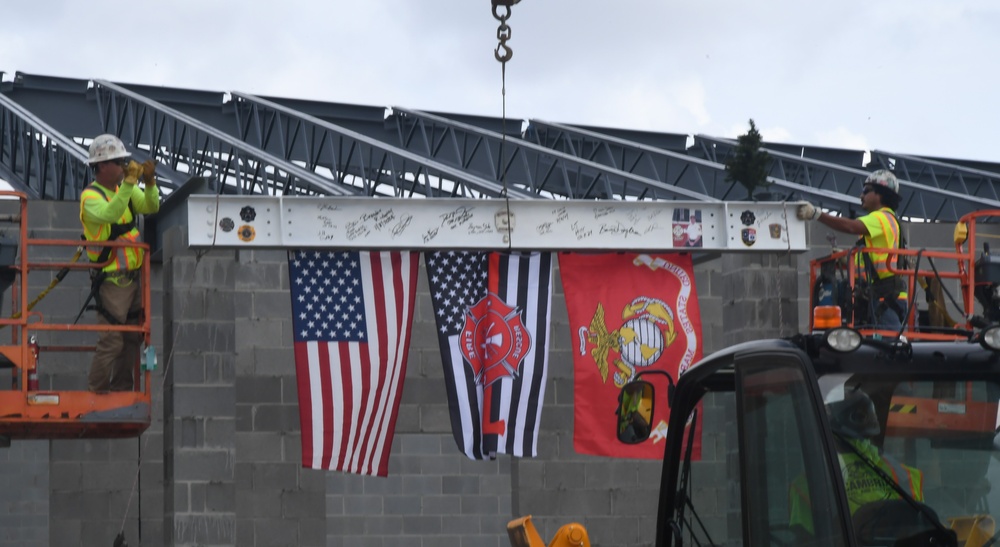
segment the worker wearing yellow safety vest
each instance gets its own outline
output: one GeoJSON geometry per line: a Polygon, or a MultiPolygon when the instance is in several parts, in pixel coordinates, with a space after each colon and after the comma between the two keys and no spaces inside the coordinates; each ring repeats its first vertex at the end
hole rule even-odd
{"type": "MultiPolygon", "coordinates": [[[[881,433],[879,423],[872,400],[863,391],[854,389],[847,392],[843,399],[826,405],[832,428],[835,436],[841,473],[848,499],[850,513],[855,516],[855,526],[860,527],[867,523],[858,522],[857,512],[864,505],[881,501],[902,499],[894,484],[913,500],[923,502],[923,476],[921,471],[903,464],[881,452],[869,439],[881,433]]],[[[789,492],[790,524],[793,528],[799,527],[810,535],[814,532],[808,487],[804,475],[800,475],[793,482],[789,492]]]]}
{"type": "MultiPolygon", "coordinates": [[[[80,218],[85,239],[89,242],[111,241],[138,242],[140,238],[136,215],[156,213],[159,209],[159,195],[155,178],[155,161],[149,160],[142,164],[130,160],[131,155],[122,141],[112,134],[97,136],[89,146],[89,161],[95,181],[82,192],[80,200],[80,218]],[[138,188],[140,179],[145,183],[145,190],[138,188]]],[[[87,254],[92,263],[107,264],[99,270],[92,270],[92,288],[98,313],[98,321],[102,324],[139,324],[142,302],[139,272],[144,257],[143,249],[136,247],[117,247],[87,246],[87,254]]],[[[95,392],[132,390],[133,386],[132,370],[139,354],[140,333],[107,331],[101,334],[95,349],[88,380],[89,389],[95,392]]]]}
{"type": "MultiPolygon", "coordinates": [[[[869,213],[856,219],[830,215],[809,203],[799,205],[796,216],[802,220],[816,220],[837,231],[862,236],[856,245],[867,248],[899,249],[902,238],[899,222],[894,212],[900,204],[899,183],[894,174],[886,170],[876,170],[865,179],[861,195],[861,207],[869,213]]],[[[889,266],[896,258],[884,252],[860,252],[855,255],[858,270],[855,308],[855,325],[871,325],[882,329],[899,330],[906,315],[907,288],[902,279],[892,273],[889,266]]]]}

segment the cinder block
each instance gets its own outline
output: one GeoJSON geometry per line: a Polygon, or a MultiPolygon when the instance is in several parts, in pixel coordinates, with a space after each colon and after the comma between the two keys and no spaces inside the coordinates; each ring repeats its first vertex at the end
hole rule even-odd
{"type": "Polygon", "coordinates": [[[233,513],[236,509],[236,490],[234,482],[227,482],[213,481],[205,484],[205,511],[212,513],[233,513]]]}
{"type": "Polygon", "coordinates": [[[326,531],[328,537],[333,537],[348,538],[354,536],[361,536],[367,533],[365,529],[367,518],[359,518],[353,516],[327,516],[326,531]]]}
{"type": "Polygon", "coordinates": [[[396,440],[400,445],[401,452],[405,454],[441,454],[441,440],[440,436],[434,435],[405,434],[403,435],[396,435],[396,440]]]}
{"type": "Polygon", "coordinates": [[[233,386],[219,386],[192,385],[180,387],[175,386],[174,391],[175,406],[174,410],[175,416],[216,417],[233,417],[235,413],[235,390],[233,386]]]}
{"type": "Polygon", "coordinates": [[[584,488],[584,484],[586,468],[585,463],[575,462],[563,462],[557,465],[550,465],[546,470],[544,484],[546,489],[557,490],[580,490],[584,488]]]}
{"type": "Polygon", "coordinates": [[[233,455],[231,450],[218,450],[200,449],[198,450],[179,450],[175,452],[174,461],[173,476],[175,481],[203,481],[231,479],[233,472],[232,461],[233,455]]]}
{"type": "Polygon", "coordinates": [[[238,370],[246,374],[252,374],[266,376],[295,376],[295,370],[294,353],[290,345],[286,348],[254,347],[249,355],[241,355],[241,362],[238,363],[238,370]],[[247,358],[251,359],[249,363],[242,360],[247,358]],[[249,365],[249,370],[245,367],[249,365]]]}
{"type": "Polygon", "coordinates": [[[440,493],[460,495],[464,496],[469,495],[478,495],[480,492],[480,485],[479,478],[474,475],[469,476],[462,475],[458,476],[445,476],[441,477],[441,489],[440,493]]]}
{"type": "Polygon", "coordinates": [[[253,427],[255,432],[295,432],[299,431],[300,425],[300,418],[298,406],[279,404],[261,404],[255,405],[254,412],[253,427]]]}
{"type": "Polygon", "coordinates": [[[430,495],[422,497],[421,502],[420,514],[427,515],[440,515],[446,518],[452,515],[459,515],[462,511],[462,497],[455,495],[430,495]]]}
{"type": "MultiPolygon", "coordinates": [[[[450,433],[452,430],[450,409],[447,404],[425,404],[420,407],[420,433],[450,433]]],[[[444,396],[442,398],[438,400],[444,400],[444,396]]]]}
{"type": "Polygon", "coordinates": [[[274,491],[253,491],[241,491],[236,494],[236,514],[243,518],[281,518],[281,504],[274,491]]]}
{"type": "Polygon", "coordinates": [[[422,495],[405,494],[401,495],[386,496],[383,500],[384,515],[399,515],[403,517],[411,515],[420,515],[422,512],[422,495]]]}
{"type": "Polygon", "coordinates": [[[258,462],[282,462],[282,438],[279,433],[247,432],[236,433],[236,455],[240,460],[258,462]]]}
{"type": "Polygon", "coordinates": [[[465,516],[457,514],[444,516],[442,519],[442,534],[449,535],[473,535],[481,533],[480,519],[476,516],[465,516]]]}
{"type": "Polygon", "coordinates": [[[361,495],[359,496],[353,496],[345,500],[344,514],[350,516],[379,515],[384,515],[383,504],[385,499],[381,496],[377,496],[361,495]]]}
{"type": "Polygon", "coordinates": [[[323,518],[306,518],[297,520],[299,527],[299,534],[297,547],[324,547],[326,536],[326,524],[323,518]]]}
{"type": "Polygon", "coordinates": [[[253,463],[248,465],[252,480],[252,489],[260,491],[265,491],[269,490],[276,491],[292,490],[298,488],[298,465],[293,463],[253,463]]]}
{"type": "MultiPolygon", "coordinates": [[[[256,291],[252,293],[253,313],[252,317],[265,318],[291,318],[291,302],[290,295],[287,289],[281,291],[275,290],[256,291]]],[[[290,334],[290,331],[284,330],[284,334],[290,334]]],[[[278,287],[276,284],[270,288],[278,287]]],[[[290,344],[291,339],[287,340],[290,344]]]]}
{"type": "Polygon", "coordinates": [[[461,514],[496,515],[500,509],[498,496],[490,495],[466,495],[461,497],[461,514]]]}
{"type": "Polygon", "coordinates": [[[234,514],[216,515],[173,515],[173,532],[174,544],[178,546],[185,545],[235,545],[235,537],[236,518],[234,514]]]}
{"type": "Polygon", "coordinates": [[[250,404],[266,404],[271,403],[276,404],[282,402],[282,382],[283,378],[279,376],[237,376],[235,383],[236,395],[236,401],[239,403],[250,404]]]}
{"type": "Polygon", "coordinates": [[[241,353],[251,350],[256,347],[264,347],[281,348],[287,343],[282,328],[282,321],[276,318],[273,319],[269,316],[264,318],[241,318],[235,320],[235,349],[241,353]]]}
{"type": "Polygon", "coordinates": [[[297,522],[280,519],[255,519],[253,523],[254,529],[254,543],[255,547],[287,547],[293,540],[295,545],[298,545],[298,527],[297,522]]]}
{"type": "Polygon", "coordinates": [[[442,487],[443,478],[438,476],[403,476],[402,487],[403,494],[430,495],[434,495],[443,493],[443,485],[442,487]]]}
{"type": "Polygon", "coordinates": [[[436,516],[403,516],[403,535],[409,534],[423,536],[434,534],[440,534],[442,527],[442,517],[436,516]]]}
{"type": "Polygon", "coordinates": [[[325,494],[320,492],[297,490],[286,490],[281,492],[280,496],[282,517],[291,520],[296,520],[304,518],[322,518],[325,514],[325,494]]]}

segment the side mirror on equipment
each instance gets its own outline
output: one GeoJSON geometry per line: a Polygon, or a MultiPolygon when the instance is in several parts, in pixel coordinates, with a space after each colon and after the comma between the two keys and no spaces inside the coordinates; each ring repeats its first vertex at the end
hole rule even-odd
{"type": "Polygon", "coordinates": [[[654,387],[648,382],[640,380],[635,380],[623,386],[619,395],[619,403],[616,413],[618,417],[617,422],[617,437],[620,442],[627,444],[638,444],[648,439],[652,431],[652,424],[654,401],[654,387]]]}

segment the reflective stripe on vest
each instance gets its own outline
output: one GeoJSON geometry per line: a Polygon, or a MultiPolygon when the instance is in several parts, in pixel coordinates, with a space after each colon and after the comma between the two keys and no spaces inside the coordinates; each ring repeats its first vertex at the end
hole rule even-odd
{"type": "MultiPolygon", "coordinates": [[[[878,221],[883,236],[887,242],[883,245],[875,245],[870,235],[864,235],[864,241],[865,247],[872,248],[880,248],[897,249],[899,245],[899,226],[891,209],[884,208],[869,214],[878,221]]],[[[883,279],[894,275],[889,269],[887,262],[889,258],[889,253],[868,252],[878,278],[883,279]]],[[[864,257],[859,253],[856,257],[857,263],[862,266],[864,257]]],[[[863,277],[867,277],[867,273],[862,267],[863,277]]]]}
{"type": "MultiPolygon", "coordinates": [[[[143,250],[136,247],[114,247],[108,259],[114,259],[101,270],[107,273],[122,271],[136,270],[140,267],[143,259],[143,250]]],[[[98,185],[92,184],[83,191],[81,202],[81,218],[82,218],[86,200],[100,198],[106,201],[110,201],[108,190],[98,185]]],[[[108,241],[111,236],[112,230],[112,224],[101,224],[96,233],[89,231],[86,222],[82,221],[84,236],[87,241],[108,241]]],[[[139,241],[140,234],[137,225],[127,232],[119,236],[114,240],[133,243],[139,241]]],[[[86,252],[91,262],[98,262],[105,247],[87,247],[86,252]]],[[[121,225],[127,225],[133,222],[134,216],[130,205],[125,211],[116,224],[121,225]]]]}

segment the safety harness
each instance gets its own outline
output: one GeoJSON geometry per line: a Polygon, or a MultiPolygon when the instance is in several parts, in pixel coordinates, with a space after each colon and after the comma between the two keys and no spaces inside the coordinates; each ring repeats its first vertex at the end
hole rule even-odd
{"type": "MultiPolygon", "coordinates": [[[[869,253],[861,251],[866,277],[857,281],[855,287],[854,294],[856,302],[855,309],[855,323],[874,322],[886,309],[890,309],[898,316],[900,321],[904,321],[906,313],[898,301],[900,293],[906,291],[905,283],[895,274],[880,279],[876,268],[869,253]],[[877,301],[877,307],[871,307],[877,301]],[[864,317],[870,313],[871,317],[864,317]]],[[[894,212],[889,211],[899,228],[898,249],[907,249],[906,237],[902,234],[901,225],[894,212]]],[[[897,263],[904,269],[908,267],[908,260],[903,256],[898,256],[897,263]]],[[[865,240],[862,236],[854,245],[858,248],[866,248],[865,240]]]]}
{"type": "MultiPolygon", "coordinates": [[[[109,276],[108,272],[102,270],[92,269],[90,273],[91,279],[91,290],[74,322],[78,322],[83,313],[88,310],[94,310],[105,318],[110,324],[117,325],[123,324],[104,308],[100,295],[100,288],[102,284],[109,276]],[[94,304],[90,305],[92,300],[94,304]]],[[[105,241],[113,241],[137,227],[137,216],[130,199],[127,206],[131,214],[131,219],[128,223],[116,224],[111,224],[109,237],[105,241]]],[[[91,263],[102,264],[109,260],[114,247],[104,246],[98,258],[91,263]]],[[[87,189],[92,189],[107,201],[109,201],[104,192],[92,183],[87,189]]],[[[140,316],[141,310],[136,313],[130,312],[125,320],[133,319],[140,316]]],[[[81,235],[81,239],[86,240],[85,235],[81,235]]]]}

